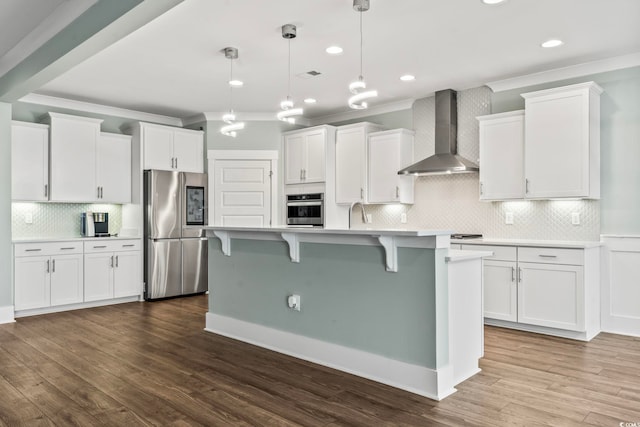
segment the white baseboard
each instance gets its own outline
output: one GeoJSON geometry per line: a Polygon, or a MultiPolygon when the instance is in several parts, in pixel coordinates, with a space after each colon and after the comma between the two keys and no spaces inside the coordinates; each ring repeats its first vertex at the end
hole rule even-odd
{"type": "Polygon", "coordinates": [[[485,318],[484,323],[487,325],[519,330],[560,337],[583,341],[589,341],[595,337],[601,330],[597,330],[584,332],[579,332],[567,330],[546,327],[514,322],[485,318]]]}
{"type": "Polygon", "coordinates": [[[3,306],[1,307],[0,308],[0,324],[9,323],[15,322],[14,313],[14,306],[3,306]]]}
{"type": "Polygon", "coordinates": [[[102,306],[141,301],[140,296],[136,295],[134,296],[126,297],[89,302],[56,306],[24,310],[16,311],[14,316],[17,318],[35,315],[45,314],[59,312],[96,307],[102,306]]]}
{"type": "Polygon", "coordinates": [[[275,351],[392,386],[435,400],[440,400],[455,392],[450,380],[452,370],[447,367],[436,370],[391,359],[367,352],[259,325],[207,312],[205,330],[275,351]]]}

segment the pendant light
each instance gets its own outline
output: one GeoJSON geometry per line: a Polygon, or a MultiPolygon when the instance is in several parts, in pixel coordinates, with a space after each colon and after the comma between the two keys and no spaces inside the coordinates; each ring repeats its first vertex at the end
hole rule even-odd
{"type": "Polygon", "coordinates": [[[288,123],[293,124],[295,123],[295,117],[303,114],[303,108],[294,108],[294,104],[290,95],[291,91],[291,39],[295,38],[297,34],[296,26],[292,24],[286,24],[282,26],[282,37],[288,41],[288,83],[286,99],[281,102],[280,105],[281,111],[277,113],[277,118],[288,123]]]}
{"type": "Polygon", "coordinates": [[[363,50],[362,13],[369,10],[370,4],[369,0],[353,0],[353,7],[359,14],[360,36],[360,73],[358,79],[349,85],[349,90],[354,95],[349,98],[348,103],[349,107],[353,109],[364,109],[368,108],[367,99],[374,98],[378,96],[377,90],[372,90],[366,91],[366,87],[367,87],[362,74],[363,65],[362,54],[363,50]]]}
{"type": "Polygon", "coordinates": [[[223,115],[222,120],[227,124],[220,128],[220,133],[226,136],[236,137],[237,133],[236,131],[244,129],[246,123],[242,122],[236,122],[236,117],[233,108],[233,88],[242,86],[242,82],[233,79],[233,60],[238,58],[238,50],[233,47],[228,47],[223,50],[226,58],[230,60],[230,77],[229,81],[230,93],[230,108],[229,112],[223,115]]]}

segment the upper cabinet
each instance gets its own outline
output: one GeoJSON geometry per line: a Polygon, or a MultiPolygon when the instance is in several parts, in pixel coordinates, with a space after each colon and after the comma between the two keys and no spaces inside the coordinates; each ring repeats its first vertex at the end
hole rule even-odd
{"type": "Polygon", "coordinates": [[[131,200],[131,137],[127,135],[105,133],[101,133],[97,143],[96,156],[96,169],[97,197],[99,201],[113,203],[129,203],[131,200]]]}
{"type": "Polygon", "coordinates": [[[325,182],[326,154],[327,139],[329,135],[329,127],[323,125],[285,133],[283,137],[284,139],[285,163],[285,184],[295,184],[318,183],[325,182]]]}
{"type": "Polygon", "coordinates": [[[98,200],[99,189],[96,183],[96,160],[97,144],[100,134],[100,125],[103,120],[55,113],[49,113],[47,119],[50,129],[50,200],[64,202],[84,202],[98,200]]]}
{"type": "Polygon", "coordinates": [[[356,202],[367,203],[367,195],[368,191],[367,178],[368,167],[367,162],[367,140],[370,133],[383,130],[382,126],[367,122],[363,122],[339,127],[336,132],[335,169],[335,185],[336,203],[343,204],[350,204],[356,202]]]}
{"type": "Polygon", "coordinates": [[[480,182],[480,200],[497,200],[520,199],[524,197],[524,110],[478,117],[479,122],[480,182]]]}
{"type": "Polygon", "coordinates": [[[413,163],[414,132],[406,129],[396,129],[392,130],[370,133],[368,137],[368,203],[414,203],[414,176],[398,175],[398,171],[413,163]]]}
{"type": "Polygon", "coordinates": [[[589,198],[596,199],[600,197],[600,96],[602,89],[593,82],[579,84],[522,94],[525,99],[525,150],[524,154],[525,186],[525,198],[589,198]]]}
{"type": "Polygon", "coordinates": [[[18,201],[48,201],[49,193],[49,156],[48,152],[49,126],[41,124],[13,121],[12,126],[11,146],[12,182],[12,199],[18,201]]]}
{"type": "Polygon", "coordinates": [[[204,171],[204,136],[202,131],[192,130],[147,123],[140,123],[140,133],[143,146],[143,169],[169,170],[200,173],[204,171]]]}

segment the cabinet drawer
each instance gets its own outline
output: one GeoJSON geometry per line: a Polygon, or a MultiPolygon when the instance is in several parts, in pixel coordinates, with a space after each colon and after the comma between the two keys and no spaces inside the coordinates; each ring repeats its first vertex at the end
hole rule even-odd
{"type": "Polygon", "coordinates": [[[533,247],[520,247],[518,250],[518,261],[524,262],[556,264],[579,265],[584,265],[584,251],[581,249],[567,249],[555,248],[533,247]]]}
{"type": "Polygon", "coordinates": [[[462,244],[461,247],[464,250],[490,251],[494,253],[494,256],[485,257],[482,259],[487,260],[516,261],[517,253],[516,247],[508,246],[479,245],[468,245],[462,244]]]}
{"type": "Polygon", "coordinates": [[[43,256],[71,254],[83,253],[83,246],[81,241],[69,241],[67,242],[51,242],[29,243],[16,243],[14,249],[15,257],[34,256],[43,256]]]}
{"type": "Polygon", "coordinates": [[[84,253],[109,252],[141,250],[141,241],[136,239],[131,240],[123,240],[101,241],[90,241],[84,242],[84,253]]]}

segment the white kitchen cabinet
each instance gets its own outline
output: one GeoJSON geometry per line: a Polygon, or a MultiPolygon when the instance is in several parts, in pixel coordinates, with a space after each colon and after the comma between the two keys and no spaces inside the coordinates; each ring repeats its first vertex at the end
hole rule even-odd
{"type": "Polygon", "coordinates": [[[592,81],[563,87],[522,94],[525,99],[525,197],[530,198],[587,198],[598,199],[600,195],[600,96],[602,89],[592,81]]]}
{"type": "Polygon", "coordinates": [[[49,197],[49,149],[48,145],[49,137],[49,125],[13,121],[11,138],[12,192],[12,200],[21,201],[46,201],[49,197]]]}
{"type": "Polygon", "coordinates": [[[368,157],[367,150],[367,140],[370,133],[383,130],[382,126],[367,122],[341,126],[336,130],[335,171],[335,181],[336,203],[343,204],[350,204],[356,202],[367,203],[367,173],[368,169],[367,162],[368,157]]]}
{"type": "Polygon", "coordinates": [[[14,271],[15,307],[16,311],[77,303],[83,302],[83,268],[82,245],[78,242],[60,242],[48,243],[35,243],[15,244],[14,249],[14,271]]]}
{"type": "Polygon", "coordinates": [[[48,113],[47,121],[50,126],[50,189],[50,200],[62,202],[85,202],[97,200],[96,169],[96,157],[97,143],[100,133],[100,124],[103,120],[55,113],[48,113]]]}
{"type": "Polygon", "coordinates": [[[414,176],[398,175],[397,172],[413,163],[413,142],[414,132],[406,129],[395,129],[370,133],[368,139],[368,203],[414,203],[414,176]]]}
{"type": "Polygon", "coordinates": [[[480,163],[479,179],[480,183],[480,200],[497,200],[520,199],[524,198],[524,110],[510,112],[477,117],[479,124],[479,141],[480,163]]]}
{"type": "Polygon", "coordinates": [[[143,150],[143,169],[169,170],[200,173],[204,172],[204,139],[203,132],[199,131],[147,123],[139,123],[143,150]]]}
{"type": "Polygon", "coordinates": [[[84,283],[85,293],[85,302],[102,300],[140,295],[142,291],[141,286],[141,246],[139,240],[118,240],[105,242],[97,241],[85,242],[84,247],[85,271],[84,283]]]}
{"type": "Polygon", "coordinates": [[[294,184],[321,183],[325,182],[326,170],[326,147],[329,136],[329,132],[333,132],[333,128],[328,126],[323,125],[284,133],[285,177],[285,184],[294,184]]]}
{"type": "Polygon", "coordinates": [[[108,203],[120,203],[122,204],[131,202],[131,137],[126,135],[107,133],[101,133],[97,143],[96,158],[96,165],[97,201],[108,203]]]}
{"type": "Polygon", "coordinates": [[[509,321],[518,321],[517,303],[516,266],[516,261],[506,261],[486,260],[484,263],[484,317],[509,321]]]}

